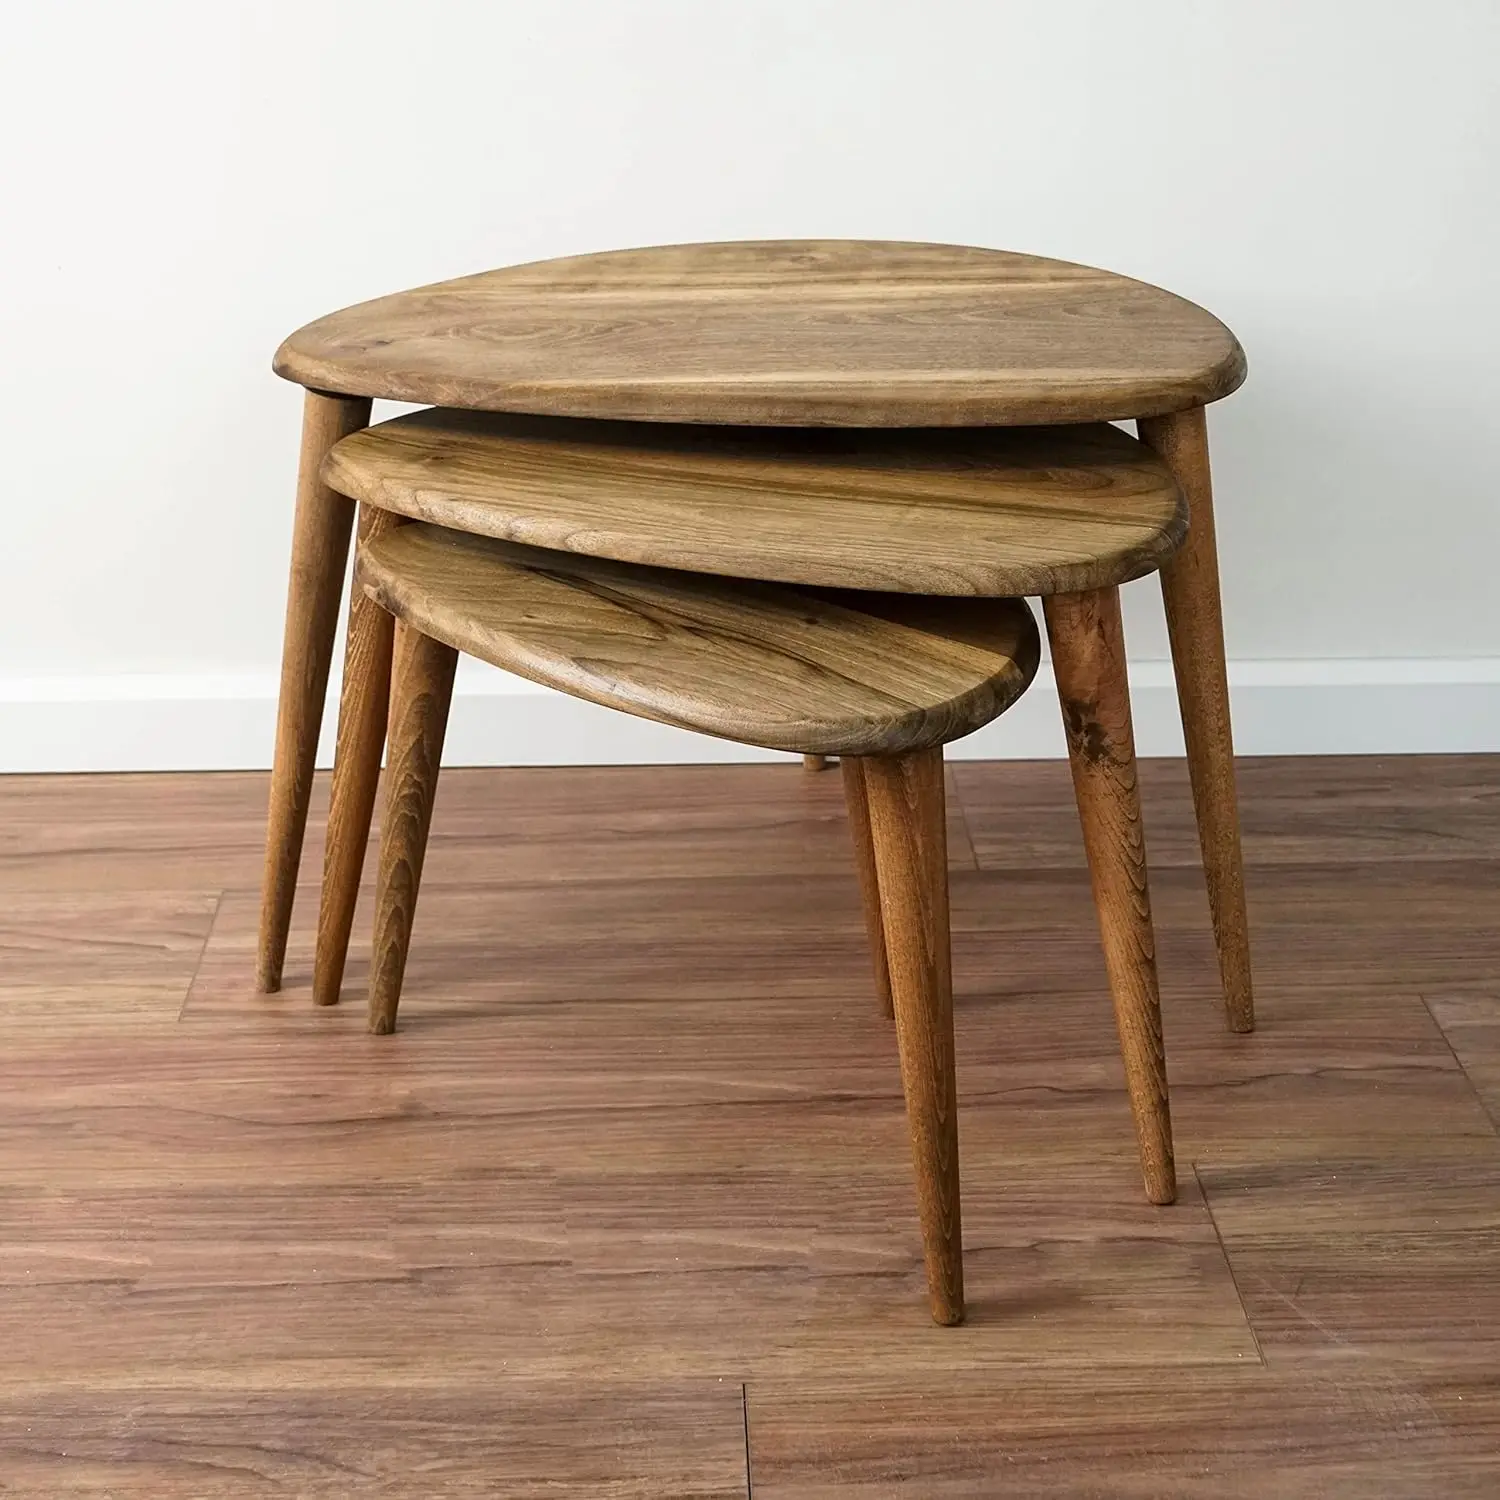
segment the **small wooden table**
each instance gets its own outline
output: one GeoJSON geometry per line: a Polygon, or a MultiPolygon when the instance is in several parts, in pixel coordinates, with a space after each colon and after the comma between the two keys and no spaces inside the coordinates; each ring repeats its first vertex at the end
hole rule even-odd
{"type": "Polygon", "coordinates": [[[1162,568],[1162,583],[1229,1026],[1251,1030],[1253,1006],[1204,405],[1231,393],[1244,380],[1244,355],[1230,331],[1206,311],[1167,292],[1108,272],[1010,252],[912,243],[818,241],[707,244],[631,250],[512,267],[401,293],[324,317],[293,334],[276,354],[275,371],[307,388],[269,824],[257,981],[263,991],[279,987],[355,505],[320,480],[322,460],[336,442],[368,424],[372,397],[476,410],[649,422],[870,429],[1055,424],[1135,419],[1142,439],[1165,461],[1190,507],[1188,540],[1162,568]]]}
{"type": "MultiPolygon", "coordinates": [[[[855,847],[878,972],[886,980],[905,1096],[932,1316],[945,1326],[964,1320],[958,1104],[955,1063],[943,745],[995,719],[1022,695],[1039,666],[1040,636],[1026,600],[799,589],[706,573],[636,565],[565,550],[537,548],[422,522],[405,522],[360,539],[354,587],[388,616],[393,639],[387,767],[368,1006],[370,1031],[381,1036],[394,1031],[433,811],[456,664],[460,651],[612,709],[755,745],[839,755],[855,847]]],[[[1120,1031],[1147,1188],[1168,1202],[1176,1184],[1154,972],[1144,986],[1132,974],[1120,1031]]],[[[380,746],[365,739],[366,764],[351,772],[346,722],[341,722],[334,794],[377,779],[380,746]]],[[[1100,923],[1131,922],[1137,953],[1153,951],[1148,909],[1124,912],[1100,904],[1100,923]]],[[[1118,827],[1118,803],[1105,802],[1084,826],[1118,827]]],[[[1115,849],[1090,846],[1091,866],[1110,866],[1115,849]]],[[[362,459],[368,475],[387,457],[367,447],[362,459]]]]}

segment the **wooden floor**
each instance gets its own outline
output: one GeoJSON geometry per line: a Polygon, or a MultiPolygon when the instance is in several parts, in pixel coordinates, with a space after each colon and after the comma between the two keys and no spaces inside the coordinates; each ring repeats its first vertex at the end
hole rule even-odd
{"type": "Polygon", "coordinates": [[[399,1033],[379,1040],[363,1032],[364,918],[340,1009],[309,1005],[313,884],[303,887],[283,997],[250,994],[265,783],[263,776],[64,777],[0,780],[0,1496],[59,1497],[599,1496],[604,1497],[1497,1496],[1500,1481],[1500,758],[1246,761],[1241,779],[1261,1030],[1246,1039],[1224,1033],[1184,772],[1176,762],[1144,768],[1181,1192],[1168,1210],[1144,1203],[1065,766],[961,763],[949,775],[969,1324],[947,1331],[929,1324],[893,1036],[873,1002],[837,777],[786,766],[448,772],[441,790],[399,1033]]]}

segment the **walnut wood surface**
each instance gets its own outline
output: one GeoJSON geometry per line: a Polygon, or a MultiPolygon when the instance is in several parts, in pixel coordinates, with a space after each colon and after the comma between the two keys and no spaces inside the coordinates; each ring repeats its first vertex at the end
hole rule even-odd
{"type": "Polygon", "coordinates": [[[1161,581],[1212,918],[1217,944],[1226,1017],[1230,1030],[1244,1034],[1254,1029],[1253,988],[1233,750],[1209,456],[1205,413],[1199,409],[1139,423],[1141,436],[1170,465],[1191,505],[1192,528],[1186,545],[1163,568],[1161,581]]]}
{"type": "Polygon", "coordinates": [[[267,824],[256,989],[268,993],[279,989],[305,830],[315,757],[322,719],[353,516],[349,500],[323,483],[319,470],[326,452],[343,437],[368,424],[371,406],[369,399],[343,399],[308,391],[305,398],[272,777],[267,824]]]}
{"type": "Polygon", "coordinates": [[[887,1018],[894,1015],[889,966],[881,908],[879,883],[862,757],[846,756],[840,762],[846,810],[849,823],[879,1009],[887,1018]]]}
{"type": "Polygon", "coordinates": [[[1172,1203],[1177,1193],[1153,930],[1118,591],[1112,589],[1086,595],[1063,595],[1044,601],[1049,639],[1067,735],[1070,763],[1112,994],[1147,1196],[1154,1204],[1172,1203]]]}
{"type": "Polygon", "coordinates": [[[841,787],[786,760],[756,765],[445,769],[403,1002],[422,1019],[391,1038],[364,1038],[362,1008],[312,1006],[313,885],[329,776],[318,773],[281,997],[253,995],[267,775],[255,773],[0,777],[0,1144],[5,1170],[0,1296],[0,1475],[17,1496],[169,1500],[533,1497],[873,1500],[878,1497],[1206,1500],[1491,1496],[1500,1491],[1500,925],[1500,761],[1479,756],[1255,758],[1240,763],[1245,861],[1256,934],[1258,1032],[1226,1040],[1184,761],[1141,762],[1178,1144],[1195,1160],[1169,1213],[1142,1199],[1067,765],[1058,760],[950,765],[950,844],[969,826],[983,866],[950,865],[964,1188],[966,1326],[931,1328],[891,1027],[875,1013],[841,787]]]}
{"type": "Polygon", "coordinates": [[[414,525],[399,527],[361,550],[362,584],[392,613],[465,652],[570,694],[648,718],[751,744],[803,753],[886,753],[944,743],[989,722],[1019,696],[1034,674],[1039,648],[1035,624],[1024,602],[809,592],[702,575],[638,568],[414,525]]]}
{"type": "Polygon", "coordinates": [[[945,1326],[964,1321],[964,1304],[957,1101],[942,750],[936,747],[902,757],[867,757],[862,768],[876,862],[903,1085],[914,1161],[930,1305],[934,1321],[945,1326]]]}
{"type": "Polygon", "coordinates": [[[388,1035],[393,1029],[406,965],[431,820],[457,660],[456,650],[400,621],[396,625],[391,678],[390,741],[387,800],[383,819],[368,1005],[368,1023],[371,1033],[388,1035]]]}
{"type": "Polygon", "coordinates": [[[275,355],[276,373],[309,387],[444,406],[593,417],[763,425],[903,426],[1080,422],[1174,411],[1227,396],[1244,379],[1244,355],[1232,334],[1208,312],[1163,290],[1104,271],[1033,256],[970,247],[891,242],[792,241],[680,245],[611,252],[505,268],[399,293],[326,316],[291,335],[275,355]]]}
{"type": "Polygon", "coordinates": [[[363,502],[465,532],[626,561],[800,584],[912,592],[1016,597],[1095,588],[1137,577],[1158,567],[1181,542],[1187,524],[1185,503],[1167,466],[1144,445],[1109,424],[1053,429],[888,432],[730,431],[678,425],[624,424],[430,410],[403,416],[350,438],[330,454],[323,473],[331,485],[363,502]]]}
{"type": "MultiPolygon", "coordinates": [[[[357,585],[351,590],[336,749],[329,801],[313,990],[316,1003],[330,1006],[339,1000],[385,742],[390,691],[394,619],[357,585]]],[[[364,546],[401,522],[393,514],[362,505],[359,512],[358,541],[364,546]]]]}

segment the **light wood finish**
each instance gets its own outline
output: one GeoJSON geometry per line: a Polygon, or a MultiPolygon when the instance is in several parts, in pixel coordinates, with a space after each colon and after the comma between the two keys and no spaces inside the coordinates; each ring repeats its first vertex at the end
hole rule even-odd
{"type": "Polygon", "coordinates": [[[942,752],[940,747],[901,757],[869,757],[863,771],[878,878],[903,1085],[912,1143],[930,1304],[934,1321],[945,1326],[964,1321],[964,1300],[956,1080],[942,752]]]}
{"type": "MultiPolygon", "coordinates": [[[[1141,763],[1183,1182],[1170,1214],[1140,1195],[1068,770],[1062,762],[958,762],[948,806],[955,845],[966,817],[986,868],[950,866],[965,1183],[966,1327],[930,1327],[891,1028],[874,1013],[840,786],[795,764],[445,770],[406,990],[423,1023],[367,1040],[359,1008],[311,1005],[314,903],[297,901],[281,1002],[252,995],[267,778],[263,773],[0,777],[0,1136],[5,1213],[0,1275],[0,1474],[19,1496],[189,1500],[276,1496],[424,1495],[733,1496],[772,1500],[864,1500],[893,1495],[1059,1497],[1490,1497],[1499,1490],[1500,1142],[1484,1105],[1500,1115],[1500,761],[1493,757],[1252,758],[1239,773],[1257,950],[1259,1031],[1228,1046],[1210,993],[1218,979],[1183,761],[1141,763]]],[[[311,873],[329,778],[317,775],[306,855],[311,873]]]]}
{"type": "Polygon", "coordinates": [[[881,907],[880,892],[863,758],[848,756],[840,762],[844,794],[854,854],[879,1009],[887,1017],[895,1015],[881,907]]]}
{"type": "Polygon", "coordinates": [[[823,755],[807,754],[802,756],[803,768],[810,772],[818,772],[826,770],[832,762],[829,757],[823,755]]]}
{"type": "Polygon", "coordinates": [[[306,822],[311,784],[354,512],[350,501],[324,484],[319,472],[325,455],[336,442],[368,423],[372,403],[368,399],[327,396],[309,389],[305,399],[272,778],[267,826],[262,906],[256,985],[262,993],[279,989],[306,822]]]}
{"type": "Polygon", "coordinates": [[[1214,519],[1205,412],[1199,407],[1170,416],[1142,420],[1139,435],[1169,464],[1191,506],[1192,528],[1186,545],[1163,567],[1161,580],[1213,923],[1217,943],[1227,1024],[1232,1032],[1246,1033],[1254,1029],[1253,990],[1214,519]]]}
{"type": "Polygon", "coordinates": [[[1206,311],[1165,291],[1104,271],[1033,256],[961,246],[849,241],[781,241],[669,246],[595,254],[500,269],[396,294],[327,316],[293,334],[275,355],[276,372],[303,385],[441,406],[593,417],[765,425],[914,426],[1010,425],[1108,420],[1171,411],[1221,398],[1245,377],[1244,355],[1232,334],[1206,311]]]}
{"type": "Polygon", "coordinates": [[[1019,597],[1089,589],[1138,577],[1160,566],[1186,534],[1186,506],[1167,466],[1141,443],[1113,426],[902,432],[735,431],[676,425],[587,422],[430,409],[403,416],[354,436],[330,453],[323,472],[331,485],[363,502],[456,530],[618,560],[790,583],[923,593],[1019,597]]]}
{"type": "Polygon", "coordinates": [[[725,578],[625,566],[412,524],[390,531],[360,552],[363,584],[390,612],[453,646],[550,687],[647,718],[769,748],[816,753],[893,753],[945,742],[988,722],[1018,697],[1033,676],[1040,646],[1034,622],[1023,601],[985,602],[883,595],[821,595],[725,578]]]}
{"type": "MultiPolygon", "coordinates": [[[[394,619],[355,583],[350,599],[335,762],[331,784],[313,988],[315,1003],[328,1006],[338,1002],[376,796],[389,707],[394,619]]],[[[363,505],[359,511],[358,540],[363,547],[400,523],[394,515],[363,505]]]]}
{"type": "Polygon", "coordinates": [[[1049,638],[1068,741],[1070,765],[1087,854],[1148,1198],[1159,1205],[1174,1202],[1177,1193],[1153,931],[1118,591],[1113,589],[1085,595],[1062,595],[1044,601],[1049,638]]]}
{"type": "Polygon", "coordinates": [[[426,636],[403,621],[397,623],[391,684],[390,739],[387,800],[383,819],[368,1010],[369,1030],[376,1034],[388,1034],[394,1029],[431,820],[457,659],[454,648],[426,636]]]}

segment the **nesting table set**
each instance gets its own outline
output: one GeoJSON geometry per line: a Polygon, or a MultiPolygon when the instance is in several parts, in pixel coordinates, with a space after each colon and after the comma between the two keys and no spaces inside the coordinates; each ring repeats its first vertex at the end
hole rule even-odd
{"type": "Polygon", "coordinates": [[[1204,407],[1241,383],[1245,361],[1233,334],[1201,308],[1144,283],[1069,263],[960,246],[834,241],[689,245],[591,255],[499,270],[398,294],[321,318],[285,341],[274,368],[307,388],[256,978],[263,992],[279,988],[351,530],[358,533],[314,975],[317,1001],[337,1002],[384,749],[388,760],[369,1003],[372,1031],[394,1028],[459,650],[598,704],[750,744],[840,759],[877,987],[895,1026],[914,1155],[930,1302],[940,1324],[963,1319],[963,1294],[942,746],[999,716],[1033,680],[1041,647],[1028,596],[1042,600],[1148,1197],[1165,1204],[1176,1196],[1167,1083],[1118,585],[1156,570],[1161,576],[1229,1029],[1251,1030],[1253,1010],[1204,407]],[[373,397],[430,408],[368,427],[373,397]],[[1138,438],[1108,424],[1133,418],[1138,438]]]}

